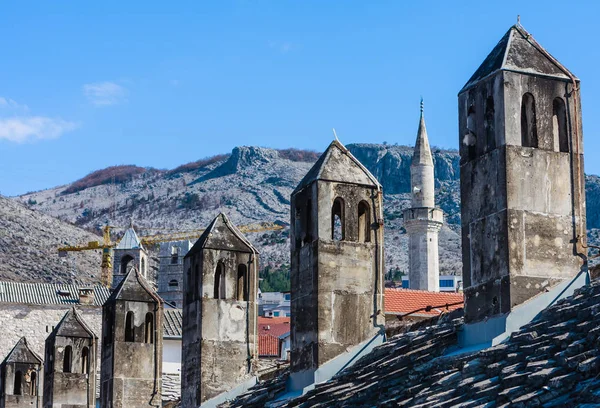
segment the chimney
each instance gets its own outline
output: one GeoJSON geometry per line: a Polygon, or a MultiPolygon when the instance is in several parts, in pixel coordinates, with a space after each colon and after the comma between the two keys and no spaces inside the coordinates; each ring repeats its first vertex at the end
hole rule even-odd
{"type": "Polygon", "coordinates": [[[95,298],[93,289],[91,288],[79,288],[78,292],[79,296],[79,303],[82,305],[92,305],[94,302],[94,298],[95,298]]]}

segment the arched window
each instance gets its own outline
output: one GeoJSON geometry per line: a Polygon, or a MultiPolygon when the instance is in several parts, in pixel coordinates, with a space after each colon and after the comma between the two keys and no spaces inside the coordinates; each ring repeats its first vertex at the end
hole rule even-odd
{"type": "Polygon", "coordinates": [[[20,371],[16,371],[14,377],[14,382],[13,395],[22,395],[22,372],[20,371]]]}
{"type": "Polygon", "coordinates": [[[562,98],[558,97],[553,100],[553,128],[554,140],[558,141],[559,151],[562,152],[570,152],[569,143],[567,129],[567,122],[565,104],[562,98]]]}
{"type": "Polygon", "coordinates": [[[88,347],[83,347],[81,355],[81,371],[84,375],[89,373],[89,351],[88,347]]]}
{"type": "Polygon", "coordinates": [[[146,262],[145,258],[142,258],[141,261],[141,272],[144,277],[147,277],[146,262]]]}
{"type": "Polygon", "coordinates": [[[70,346],[66,346],[64,351],[63,362],[63,373],[71,373],[72,365],[72,347],[70,346]]]}
{"type": "Polygon", "coordinates": [[[358,238],[359,242],[370,242],[371,238],[370,227],[370,209],[369,204],[365,201],[361,201],[358,206],[358,238]]]}
{"type": "Polygon", "coordinates": [[[247,273],[247,267],[245,264],[241,264],[238,266],[237,281],[237,301],[248,301],[247,273]]]}
{"type": "Polygon", "coordinates": [[[175,279],[173,279],[169,281],[168,286],[171,287],[178,287],[178,281],[175,279]]]}
{"type": "Polygon", "coordinates": [[[121,258],[121,265],[120,270],[123,275],[127,273],[129,265],[134,259],[131,255],[126,255],[121,258]]]}
{"type": "Polygon", "coordinates": [[[533,96],[530,92],[523,95],[521,109],[521,131],[522,147],[531,147],[538,148],[537,126],[536,117],[535,101],[533,96]]]}
{"type": "Polygon", "coordinates": [[[468,160],[474,160],[477,156],[477,147],[476,124],[476,114],[474,105],[471,105],[468,110],[467,119],[467,133],[464,138],[463,142],[467,149],[468,160]]]}
{"type": "Polygon", "coordinates": [[[494,100],[492,96],[489,96],[486,100],[485,112],[484,117],[484,124],[486,135],[486,145],[485,152],[490,151],[496,148],[495,131],[495,122],[494,114],[495,116],[494,100]]]}
{"type": "Polygon", "coordinates": [[[336,241],[340,241],[345,239],[345,233],[344,210],[344,200],[338,197],[334,201],[332,208],[332,240],[336,241]]]}
{"type": "Polygon", "coordinates": [[[134,315],[133,311],[128,311],[126,315],[125,328],[125,342],[134,342],[135,340],[134,319],[134,315]]]}
{"type": "Polygon", "coordinates": [[[226,299],[225,275],[224,264],[220,261],[217,265],[215,272],[214,287],[214,299],[226,299]]]}
{"type": "Polygon", "coordinates": [[[146,315],[145,322],[145,343],[153,343],[154,337],[154,317],[153,313],[148,312],[146,315]]]}
{"type": "Polygon", "coordinates": [[[37,394],[37,374],[34,370],[31,374],[30,381],[30,390],[29,395],[34,396],[38,395],[37,394]]]}

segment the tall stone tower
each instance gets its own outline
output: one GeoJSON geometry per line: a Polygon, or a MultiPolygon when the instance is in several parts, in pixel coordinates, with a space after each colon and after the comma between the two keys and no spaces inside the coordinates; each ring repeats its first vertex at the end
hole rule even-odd
{"type": "Polygon", "coordinates": [[[423,101],[421,101],[421,116],[411,166],[411,208],[404,210],[404,226],[409,236],[409,278],[410,288],[419,290],[432,291],[439,291],[439,271],[438,234],[443,224],[443,212],[435,206],[434,190],[435,192],[434,167],[423,112],[423,101]]]}
{"type": "Polygon", "coordinates": [[[116,288],[123,279],[132,268],[136,268],[148,282],[153,283],[153,278],[148,275],[148,254],[137,235],[132,225],[125,233],[113,251],[113,283],[112,287],[116,288]]]}
{"type": "Polygon", "coordinates": [[[158,293],[165,302],[179,308],[183,306],[183,298],[184,288],[183,284],[184,268],[184,258],[192,247],[192,242],[187,240],[172,242],[165,242],[160,244],[159,255],[158,286],[158,293]]]}
{"type": "Polygon", "coordinates": [[[465,288],[465,319],[469,322],[506,314],[514,307],[572,276],[586,266],[587,253],[584,247],[586,240],[585,201],[579,80],[545,50],[521,25],[517,24],[509,29],[458,95],[459,117],[463,267],[463,280],[465,288]]]}
{"type": "Polygon", "coordinates": [[[322,365],[359,344],[372,339],[384,330],[383,293],[383,215],[381,186],[375,178],[338,140],[332,142],[291,195],[291,370],[291,388],[298,389],[315,381],[317,372],[322,365]]]}
{"type": "Polygon", "coordinates": [[[253,376],[253,363],[257,356],[257,318],[256,297],[258,290],[258,252],[224,214],[218,214],[187,254],[184,261],[185,272],[183,287],[187,290],[184,294],[183,320],[182,405],[186,407],[197,407],[212,398],[241,384],[253,376]]]}
{"type": "Polygon", "coordinates": [[[6,357],[0,366],[1,387],[0,400],[0,408],[6,408],[35,407],[39,406],[40,400],[39,391],[40,371],[42,363],[42,359],[34,352],[29,347],[25,338],[23,336],[16,344],[6,357]]]}
{"type": "Polygon", "coordinates": [[[96,381],[97,337],[74,308],[68,311],[46,340],[45,345],[44,380],[44,387],[43,404],[44,408],[94,408],[96,404],[96,381]]]}
{"type": "Polygon", "coordinates": [[[101,408],[129,408],[158,407],[162,405],[161,396],[162,374],[163,302],[135,267],[128,272],[103,306],[103,317],[101,359],[101,408]]]}

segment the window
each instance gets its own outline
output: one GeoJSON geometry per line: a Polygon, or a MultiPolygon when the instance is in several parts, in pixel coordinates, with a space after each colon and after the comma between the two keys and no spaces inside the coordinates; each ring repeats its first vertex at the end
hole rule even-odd
{"type": "Polygon", "coordinates": [[[273,314],[274,317],[278,317],[280,316],[280,312],[279,311],[275,311],[273,314]]]}
{"type": "Polygon", "coordinates": [[[338,197],[334,201],[332,208],[332,240],[336,241],[340,241],[345,239],[344,207],[344,200],[338,197]]]}
{"type": "Polygon", "coordinates": [[[304,234],[303,245],[312,242],[312,200],[308,198],[304,216],[304,234]]]}
{"type": "Polygon", "coordinates": [[[370,211],[369,204],[365,201],[360,201],[358,208],[358,236],[359,242],[370,242],[371,238],[370,229],[370,211]]]}
{"type": "Polygon", "coordinates": [[[452,279],[440,279],[439,283],[440,287],[445,288],[453,288],[454,286],[454,280],[452,279]]]}
{"type": "Polygon", "coordinates": [[[173,279],[169,281],[168,286],[171,287],[178,287],[178,281],[175,279],[173,279]]]}
{"type": "Polygon", "coordinates": [[[409,281],[407,280],[402,280],[402,288],[407,289],[409,288],[409,281]]]}
{"type": "Polygon", "coordinates": [[[84,374],[89,374],[89,351],[88,347],[83,347],[81,355],[81,372],[84,374]]]}
{"type": "Polygon", "coordinates": [[[291,294],[289,293],[285,293],[284,296],[284,300],[289,301],[291,300],[291,294]]]}
{"type": "Polygon", "coordinates": [[[146,261],[145,258],[142,258],[141,261],[141,272],[144,277],[147,277],[146,265],[146,261]]]}
{"type": "Polygon", "coordinates": [[[125,342],[134,342],[135,340],[134,318],[134,314],[132,311],[128,311],[126,315],[125,328],[125,342]]]}
{"type": "Polygon", "coordinates": [[[148,312],[146,315],[145,322],[145,343],[153,343],[154,335],[154,317],[153,313],[148,312]]]}
{"type": "Polygon", "coordinates": [[[37,394],[37,374],[35,371],[31,373],[30,380],[30,391],[29,395],[34,396],[38,395],[37,394]]]}
{"type": "Polygon", "coordinates": [[[249,301],[248,296],[247,267],[245,264],[241,264],[238,266],[237,283],[237,301],[249,301]]]}
{"type": "Polygon", "coordinates": [[[495,113],[494,104],[494,100],[492,96],[489,96],[486,101],[485,111],[484,118],[484,124],[486,135],[486,145],[485,152],[490,151],[496,148],[494,115],[495,113]]]}
{"type": "Polygon", "coordinates": [[[135,259],[130,255],[126,255],[121,258],[121,264],[120,271],[122,275],[126,274],[130,265],[129,264],[135,259]]]}
{"type": "Polygon", "coordinates": [[[215,271],[214,288],[214,299],[226,299],[225,274],[224,265],[220,260],[215,271]]]}
{"type": "Polygon", "coordinates": [[[567,129],[567,122],[565,104],[562,98],[555,98],[553,102],[553,130],[554,140],[558,142],[559,152],[570,152],[569,143],[567,129]]]}
{"type": "Polygon", "coordinates": [[[472,160],[476,158],[476,146],[477,142],[476,129],[476,119],[475,114],[476,114],[474,105],[471,105],[468,110],[467,119],[467,133],[464,138],[463,142],[467,147],[468,160],[472,160]]]}
{"type": "Polygon", "coordinates": [[[71,373],[72,365],[72,348],[70,345],[65,347],[65,349],[63,359],[63,373],[71,373]]]}
{"type": "Polygon", "coordinates": [[[22,395],[22,372],[20,371],[16,371],[14,377],[14,382],[13,395],[22,395]]]}
{"type": "Polygon", "coordinates": [[[522,147],[532,147],[537,148],[538,146],[535,102],[533,95],[530,92],[523,95],[521,109],[521,131],[522,147]]]}
{"type": "Polygon", "coordinates": [[[178,264],[179,260],[179,248],[174,246],[172,247],[171,248],[171,264],[178,264]]]}

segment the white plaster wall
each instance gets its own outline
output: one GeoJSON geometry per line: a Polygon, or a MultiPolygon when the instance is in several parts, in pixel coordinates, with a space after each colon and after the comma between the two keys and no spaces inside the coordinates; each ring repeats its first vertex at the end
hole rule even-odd
{"type": "Polygon", "coordinates": [[[182,348],[182,344],[181,339],[171,340],[173,339],[163,339],[163,372],[171,374],[180,374],[181,368],[182,348]]]}

